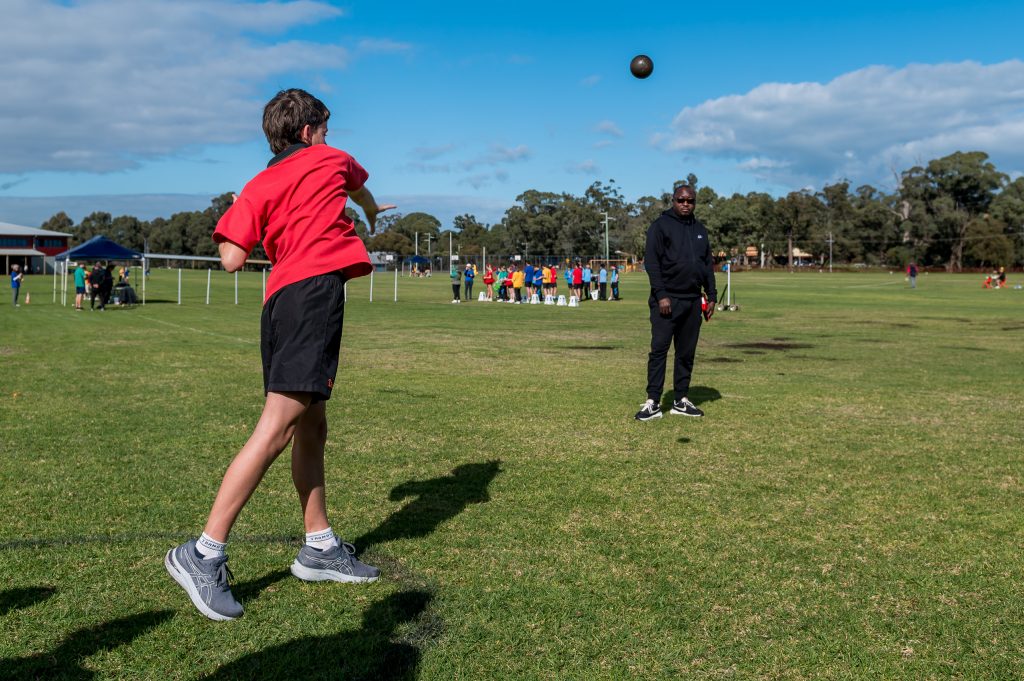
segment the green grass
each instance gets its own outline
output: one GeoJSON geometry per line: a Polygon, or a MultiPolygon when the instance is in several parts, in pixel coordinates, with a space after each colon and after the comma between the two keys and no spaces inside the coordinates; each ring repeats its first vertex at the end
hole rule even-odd
{"type": "Polygon", "coordinates": [[[649,332],[644,275],[625,277],[622,303],[589,303],[578,309],[469,303],[451,306],[448,279],[403,280],[394,304],[392,276],[377,277],[371,305],[367,278],[350,283],[341,372],[329,407],[328,496],[333,525],[386,571],[383,580],[368,586],[303,584],[286,573],[303,529],[286,461],[276,463],[237,523],[228,552],[247,614],[235,623],[215,624],[198,615],[163,570],[163,552],[201,529],[221,475],[257,419],[263,401],[258,348],[260,275],[240,276],[240,304],[234,306],[230,275],[216,274],[211,306],[204,305],[206,272],[185,271],[184,305],[176,305],[176,273],[154,270],[145,307],[79,313],[52,303],[52,280],[31,278],[32,305],[0,310],[0,678],[289,678],[315,658],[314,678],[524,679],[549,678],[1015,679],[1024,676],[1024,473],[1024,290],[985,291],[978,276],[924,275],[913,292],[897,274],[742,273],[733,277],[742,310],[718,315],[702,330],[691,396],[708,414],[703,421],[672,417],[641,425],[631,419],[644,397],[649,332]]]}

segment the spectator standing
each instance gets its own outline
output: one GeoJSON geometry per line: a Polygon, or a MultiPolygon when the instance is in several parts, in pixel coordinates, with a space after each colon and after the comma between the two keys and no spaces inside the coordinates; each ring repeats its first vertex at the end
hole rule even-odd
{"type": "Polygon", "coordinates": [[[472,301],[473,290],[473,286],[475,279],[475,270],[472,264],[467,263],[464,274],[464,283],[465,299],[468,301],[472,301]]]}
{"type": "Polygon", "coordinates": [[[78,265],[75,270],[74,274],[75,292],[76,290],[75,303],[75,308],[78,312],[83,310],[83,300],[86,293],[86,284],[87,276],[84,268],[82,265],[78,265]]]}
{"type": "Polygon", "coordinates": [[[582,298],[589,299],[592,286],[592,271],[589,264],[582,269],[582,281],[583,291],[582,298]]]}
{"type": "Polygon", "coordinates": [[[916,279],[918,275],[918,269],[915,262],[910,262],[907,268],[907,276],[910,283],[910,288],[916,288],[916,279]]]}
{"type": "Polygon", "coordinates": [[[578,260],[572,270],[571,281],[572,291],[573,291],[572,295],[576,296],[578,300],[582,300],[583,271],[582,266],[578,260]]]}
{"type": "Polygon", "coordinates": [[[523,289],[525,281],[525,271],[517,268],[512,274],[514,294],[514,300],[515,304],[521,304],[522,300],[523,289]]]}
{"type": "Polygon", "coordinates": [[[492,301],[494,297],[494,293],[493,286],[496,279],[494,269],[492,265],[488,265],[483,278],[483,282],[486,287],[486,296],[488,301],[492,301]]]}
{"type": "Polygon", "coordinates": [[[20,307],[19,300],[20,289],[24,276],[20,269],[20,265],[13,263],[10,275],[10,280],[13,296],[13,306],[20,307]]]}
{"type": "Polygon", "coordinates": [[[450,273],[453,295],[452,303],[460,303],[461,272],[458,266],[453,262],[450,268],[450,273]]]}
{"type": "Polygon", "coordinates": [[[604,264],[602,264],[598,273],[599,295],[599,299],[603,301],[607,299],[607,280],[608,274],[604,264]]]}
{"type": "Polygon", "coordinates": [[[619,269],[614,264],[611,269],[611,290],[612,300],[620,301],[619,288],[619,269]]]}
{"type": "Polygon", "coordinates": [[[534,276],[534,267],[530,262],[526,262],[523,272],[524,278],[523,289],[528,300],[533,291],[532,290],[534,276]]]}
{"type": "Polygon", "coordinates": [[[100,295],[100,286],[102,282],[103,276],[102,272],[103,266],[101,262],[96,262],[88,278],[90,298],[90,310],[95,309],[96,300],[100,295]]]}
{"type": "Polygon", "coordinates": [[[674,400],[670,414],[703,417],[703,413],[687,397],[702,318],[701,300],[702,290],[710,305],[705,313],[710,319],[717,298],[711,250],[707,230],[695,217],[696,192],[689,185],[680,185],[674,192],[672,206],[653,222],[647,232],[644,263],[650,280],[651,293],[649,300],[652,339],[648,362],[647,400],[635,416],[636,420],[646,421],[662,417],[660,403],[664,384],[667,353],[673,342],[675,349],[674,374],[674,400]]]}

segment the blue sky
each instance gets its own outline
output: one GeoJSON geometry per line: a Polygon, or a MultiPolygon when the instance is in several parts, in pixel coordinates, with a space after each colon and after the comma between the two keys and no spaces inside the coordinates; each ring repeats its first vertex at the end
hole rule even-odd
{"type": "Polygon", "coordinates": [[[659,193],[690,172],[720,192],[769,191],[775,195],[844,178],[892,190],[895,171],[958,149],[987,151],[1002,171],[1017,175],[1024,169],[1024,64],[1021,53],[1024,2],[718,3],[700,10],[680,3],[549,3],[279,2],[221,0],[48,2],[44,0],[1,0],[0,16],[0,87],[5,94],[0,123],[0,221],[35,225],[61,209],[78,219],[96,209],[148,218],[207,206],[210,196],[240,188],[270,156],[260,129],[261,106],[281,87],[305,87],[322,98],[332,111],[328,142],[352,153],[371,173],[370,186],[380,200],[398,202],[401,212],[428,211],[447,224],[460,212],[494,223],[527,188],[581,194],[593,181],[614,179],[628,199],[659,193]],[[638,52],[654,58],[655,74],[644,82],[630,77],[627,63],[638,52]]]}

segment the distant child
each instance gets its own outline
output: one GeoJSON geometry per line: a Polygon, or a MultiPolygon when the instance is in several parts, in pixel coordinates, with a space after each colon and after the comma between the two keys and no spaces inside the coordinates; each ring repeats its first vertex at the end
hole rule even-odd
{"type": "Polygon", "coordinates": [[[24,275],[21,273],[19,264],[13,264],[10,276],[11,287],[13,292],[13,305],[16,307],[20,307],[18,300],[22,281],[24,275]]]}
{"type": "Polygon", "coordinates": [[[328,110],[321,101],[303,90],[292,89],[279,92],[264,108],[263,128],[274,156],[266,168],[250,181],[220,220],[213,235],[224,268],[231,273],[241,269],[254,246],[261,241],[272,264],[261,321],[261,347],[266,405],[253,432],[227,469],[201,536],[170,550],[165,557],[166,569],[204,616],[220,621],[238,618],[244,609],[230,591],[225,547],[233,523],[275,459],[291,443],[291,470],[303,515],[305,542],[291,566],[291,573],[304,581],[373,582],[379,577],[379,570],[356,559],[354,546],[338,539],[328,522],[325,498],[324,453],[327,433],[326,400],[330,399],[337,371],[343,319],[345,281],[371,273],[368,254],[345,211],[348,196],[362,208],[372,235],[378,213],[395,206],[378,205],[365,184],[368,174],[349,154],[326,145],[328,110]]]}
{"type": "Polygon", "coordinates": [[[74,272],[75,292],[76,290],[75,303],[75,309],[79,311],[83,310],[83,300],[86,293],[86,281],[87,277],[85,269],[82,265],[78,265],[74,272]]]}

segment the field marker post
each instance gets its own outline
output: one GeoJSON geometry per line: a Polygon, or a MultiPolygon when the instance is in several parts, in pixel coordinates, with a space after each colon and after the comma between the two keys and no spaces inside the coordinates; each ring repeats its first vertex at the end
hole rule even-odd
{"type": "Polygon", "coordinates": [[[209,305],[210,301],[210,295],[211,273],[212,272],[211,268],[208,268],[208,274],[206,292],[206,305],[209,305]]]}
{"type": "Polygon", "coordinates": [[[397,303],[398,278],[398,270],[396,266],[395,270],[394,291],[394,302],[397,303]]]}
{"type": "Polygon", "coordinates": [[[374,269],[371,269],[370,275],[369,296],[369,302],[373,303],[373,289],[374,273],[374,269]]]}
{"type": "Polygon", "coordinates": [[[234,274],[234,302],[236,306],[238,303],[238,271],[236,270],[234,274]]]}
{"type": "Polygon", "coordinates": [[[261,300],[265,300],[266,296],[266,268],[265,265],[262,269],[262,296],[261,300]]]}
{"type": "Polygon", "coordinates": [[[177,304],[181,306],[181,291],[182,273],[180,267],[178,269],[178,297],[177,304]]]}

